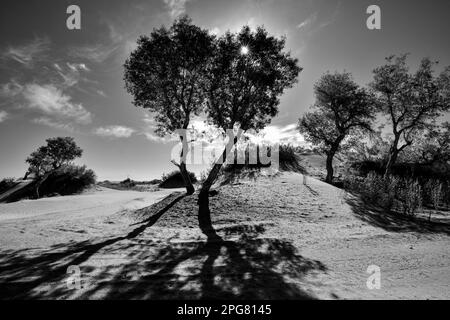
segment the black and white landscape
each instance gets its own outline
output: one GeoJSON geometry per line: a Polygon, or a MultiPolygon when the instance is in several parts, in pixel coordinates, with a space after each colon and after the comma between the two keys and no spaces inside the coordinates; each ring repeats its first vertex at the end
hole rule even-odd
{"type": "Polygon", "coordinates": [[[312,299],[450,299],[450,26],[448,1],[266,0],[39,1],[5,0],[0,13],[0,299],[195,299],[245,300],[312,299]]]}

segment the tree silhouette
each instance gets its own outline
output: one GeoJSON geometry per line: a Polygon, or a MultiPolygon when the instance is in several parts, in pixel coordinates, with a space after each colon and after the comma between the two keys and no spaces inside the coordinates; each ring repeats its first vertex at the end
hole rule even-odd
{"type": "Polygon", "coordinates": [[[160,137],[177,132],[183,146],[180,156],[180,163],[173,162],[179,169],[185,182],[188,195],[194,193],[194,188],[190,180],[186,167],[187,146],[188,142],[185,131],[188,127],[192,116],[200,114],[206,97],[205,85],[207,66],[213,52],[213,37],[209,35],[207,30],[202,29],[192,24],[191,19],[185,16],[175,21],[169,29],[163,27],[153,30],[149,37],[143,35],[137,40],[138,47],[130,55],[125,64],[125,73],[124,77],[127,91],[133,96],[135,105],[149,110],[154,114],[157,127],[155,131],[160,137]]]}
{"type": "Polygon", "coordinates": [[[341,148],[343,141],[350,135],[362,130],[371,131],[371,122],[375,117],[375,113],[376,109],[372,95],[355,83],[350,74],[345,73],[326,74],[316,83],[314,89],[316,97],[316,101],[314,105],[314,111],[305,114],[299,121],[298,127],[300,132],[305,135],[306,140],[318,146],[320,150],[326,154],[326,167],[327,171],[326,182],[332,183],[333,179],[333,159],[335,155],[341,148]]]}
{"type": "Polygon", "coordinates": [[[199,196],[200,209],[199,214],[200,227],[207,233],[206,227],[210,225],[209,209],[202,211],[202,209],[207,209],[207,205],[210,188],[216,179],[223,164],[227,158],[227,154],[237,142],[242,132],[251,129],[258,130],[264,128],[278,112],[279,98],[286,89],[293,86],[301,69],[297,64],[297,60],[288,53],[283,52],[285,45],[285,38],[279,39],[269,35],[265,29],[260,27],[254,32],[246,25],[236,34],[228,32],[215,41],[213,60],[208,71],[208,98],[205,110],[209,121],[214,125],[224,131],[238,129],[237,134],[230,137],[227,146],[220,157],[216,161],[202,185],[199,196]]]}
{"type": "Polygon", "coordinates": [[[26,174],[33,173],[36,177],[37,181],[35,189],[37,198],[39,198],[39,188],[42,184],[50,175],[52,173],[59,169],[63,166],[68,164],[77,158],[82,156],[82,149],[78,147],[72,137],[57,137],[55,138],[50,138],[46,140],[47,144],[40,147],[29,156],[25,161],[30,165],[26,174]]]}
{"type": "Polygon", "coordinates": [[[433,68],[437,63],[427,58],[423,59],[415,73],[409,73],[409,69],[406,63],[407,55],[386,57],[387,64],[374,69],[374,79],[371,86],[377,96],[382,113],[386,115],[391,121],[393,137],[390,148],[388,161],[385,170],[385,176],[389,175],[400,153],[413,144],[415,136],[421,134],[424,130],[433,126],[435,121],[443,111],[450,110],[450,67],[446,68],[439,76],[435,76],[433,68]]]}

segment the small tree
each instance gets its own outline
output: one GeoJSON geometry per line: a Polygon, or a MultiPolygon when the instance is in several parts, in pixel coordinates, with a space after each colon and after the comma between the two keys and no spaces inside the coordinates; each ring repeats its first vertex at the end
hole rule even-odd
{"type": "Polygon", "coordinates": [[[392,128],[393,137],[390,148],[388,161],[386,165],[385,176],[389,175],[400,153],[413,144],[415,136],[421,133],[424,129],[432,127],[435,121],[441,112],[449,110],[450,106],[450,67],[446,68],[439,76],[435,76],[433,68],[437,63],[427,58],[422,60],[417,71],[411,74],[406,63],[407,55],[386,57],[387,63],[374,70],[374,79],[371,86],[376,94],[382,111],[390,120],[392,128]]]}
{"type": "Polygon", "coordinates": [[[255,31],[251,31],[249,27],[245,25],[238,34],[228,32],[215,42],[214,57],[208,73],[208,98],[206,108],[206,113],[210,122],[224,131],[238,128],[237,136],[231,137],[220,158],[216,161],[202,185],[199,196],[199,221],[201,229],[208,232],[204,227],[210,226],[210,220],[208,208],[208,197],[210,189],[216,179],[223,164],[227,158],[227,154],[237,142],[242,132],[250,129],[259,130],[265,127],[278,112],[279,98],[286,89],[293,86],[301,69],[297,64],[297,60],[288,53],[283,52],[285,45],[285,39],[278,39],[269,35],[265,29],[260,27],[255,31]]]}
{"type": "Polygon", "coordinates": [[[183,17],[174,22],[170,29],[163,27],[153,30],[149,37],[143,35],[137,40],[138,47],[131,54],[125,64],[125,74],[124,78],[127,91],[133,96],[135,105],[149,110],[154,113],[157,126],[156,132],[160,137],[177,132],[183,146],[180,156],[180,163],[173,162],[179,169],[185,183],[188,195],[194,193],[194,188],[191,182],[186,168],[187,144],[186,130],[193,115],[198,115],[202,110],[206,96],[205,85],[207,65],[213,52],[213,37],[209,35],[207,31],[193,25],[188,17],[183,17]]]}
{"type": "Polygon", "coordinates": [[[63,166],[68,164],[77,158],[82,156],[82,149],[78,147],[72,137],[57,137],[55,138],[50,138],[46,140],[47,144],[40,147],[29,156],[26,161],[29,165],[27,173],[33,173],[36,177],[36,195],[39,199],[39,188],[49,175],[59,169],[63,166]]]}
{"type": "Polygon", "coordinates": [[[326,182],[332,183],[333,177],[333,158],[340,149],[344,139],[350,135],[362,130],[371,131],[371,122],[375,116],[375,111],[374,102],[371,95],[364,89],[359,87],[353,80],[349,73],[336,73],[334,74],[324,74],[315,86],[316,102],[314,106],[314,111],[305,114],[299,121],[298,127],[300,132],[305,135],[305,139],[314,144],[319,146],[320,150],[326,154],[326,167],[327,171],[326,182]]]}

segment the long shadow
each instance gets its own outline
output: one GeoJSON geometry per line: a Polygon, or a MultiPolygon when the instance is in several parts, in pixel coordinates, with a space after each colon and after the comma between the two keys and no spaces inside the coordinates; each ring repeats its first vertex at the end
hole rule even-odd
{"type": "MultiPolygon", "coordinates": [[[[282,239],[264,238],[265,228],[261,225],[247,225],[225,226],[218,230],[225,239],[238,238],[232,241],[220,238],[212,226],[211,219],[202,225],[208,236],[208,241],[197,240],[186,242],[163,242],[145,238],[136,238],[151,226],[182,197],[179,197],[161,210],[145,220],[141,225],[124,236],[110,239],[93,244],[88,241],[55,246],[37,257],[30,257],[30,253],[23,250],[0,252],[0,299],[59,299],[63,298],[100,299],[315,299],[313,295],[302,288],[308,274],[312,275],[326,271],[326,267],[320,262],[302,257],[291,243],[282,239]],[[69,289],[66,283],[68,277],[67,268],[72,265],[79,265],[82,273],[82,289],[69,289]],[[88,259],[101,250],[97,259],[88,259]],[[131,241],[121,241],[127,239],[135,239],[131,241]]],[[[209,201],[205,210],[209,213],[209,201]]]]}
{"type": "Polygon", "coordinates": [[[47,252],[36,257],[28,258],[23,254],[23,250],[14,252],[8,251],[0,253],[0,282],[2,289],[0,292],[0,299],[20,299],[33,298],[31,291],[39,286],[60,280],[67,276],[67,267],[74,265],[80,265],[102,249],[121,241],[135,238],[141,234],[148,228],[154,225],[162,215],[166,212],[185,196],[184,194],[177,197],[165,207],[147,219],[143,221],[141,226],[137,227],[126,235],[109,239],[101,242],[92,244],[89,240],[77,243],[72,243],[54,246],[47,252]],[[35,279],[30,281],[23,281],[28,277],[35,279]]]}
{"type": "MultiPolygon", "coordinates": [[[[99,296],[106,299],[314,299],[313,295],[301,289],[301,282],[306,274],[326,271],[325,266],[319,262],[307,259],[296,253],[295,247],[289,242],[277,239],[257,238],[265,229],[245,226],[238,229],[224,229],[225,236],[240,234],[238,241],[199,241],[164,245],[159,247],[153,243],[154,251],[134,249],[128,257],[128,263],[117,270],[113,265],[89,280],[94,284],[80,298],[99,296]],[[131,279],[133,275],[139,275],[135,280],[131,279]]],[[[150,243],[146,241],[142,246],[148,248],[150,243]]],[[[117,249],[123,251],[124,247],[117,249]]]]}
{"type": "Polygon", "coordinates": [[[369,203],[367,203],[357,197],[346,198],[346,201],[351,207],[354,214],[362,220],[374,226],[379,227],[387,231],[396,232],[407,232],[430,233],[430,234],[439,233],[450,235],[450,223],[431,221],[421,217],[413,216],[408,216],[393,212],[387,212],[369,203]]]}

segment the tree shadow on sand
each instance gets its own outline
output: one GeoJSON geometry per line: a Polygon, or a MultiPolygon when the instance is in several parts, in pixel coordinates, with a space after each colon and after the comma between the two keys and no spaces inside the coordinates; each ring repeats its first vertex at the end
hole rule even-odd
{"type": "Polygon", "coordinates": [[[365,202],[357,197],[352,196],[347,198],[346,201],[350,206],[354,214],[360,219],[374,226],[379,227],[387,231],[394,232],[413,232],[433,234],[443,234],[450,235],[450,225],[449,220],[445,221],[429,221],[425,218],[420,216],[409,216],[394,212],[388,212],[372,205],[372,204],[365,202]]]}
{"type": "Polygon", "coordinates": [[[327,271],[325,266],[318,261],[307,259],[298,254],[295,247],[289,241],[262,237],[265,230],[263,225],[243,225],[227,226],[217,230],[225,240],[218,236],[211,224],[202,226],[203,231],[214,232],[215,236],[208,234],[208,242],[198,239],[191,241],[182,241],[177,237],[163,241],[139,236],[169,209],[170,205],[144,221],[141,225],[123,237],[119,237],[96,243],[88,241],[55,246],[46,251],[33,256],[32,252],[20,250],[0,252],[0,299],[44,299],[67,298],[96,299],[314,299],[313,295],[301,287],[306,283],[305,275],[327,271]],[[79,265],[83,282],[81,289],[69,289],[66,282],[69,276],[66,269],[72,265],[79,265]]]}

